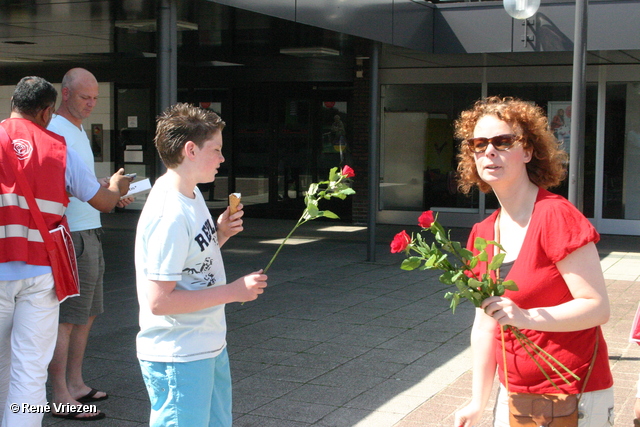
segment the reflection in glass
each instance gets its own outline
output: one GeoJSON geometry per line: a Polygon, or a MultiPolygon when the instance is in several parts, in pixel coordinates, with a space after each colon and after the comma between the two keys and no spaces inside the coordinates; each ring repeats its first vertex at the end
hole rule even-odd
{"type": "Polygon", "coordinates": [[[620,219],[640,219],[640,194],[637,190],[637,186],[640,179],[640,126],[640,82],[631,83],[611,83],[607,85],[605,128],[604,173],[603,182],[603,218],[620,219]]]}

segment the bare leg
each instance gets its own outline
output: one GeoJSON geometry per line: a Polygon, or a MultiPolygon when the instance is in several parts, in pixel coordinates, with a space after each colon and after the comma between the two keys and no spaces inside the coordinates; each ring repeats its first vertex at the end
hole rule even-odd
{"type": "Polygon", "coordinates": [[[75,403],[74,398],[69,393],[66,383],[66,376],[67,356],[68,352],[70,335],[74,325],[67,323],[60,323],[58,327],[58,335],[53,357],[48,368],[49,376],[52,386],[52,401],[58,403],[75,403]]]}
{"type": "MultiPolygon", "coordinates": [[[[82,373],[83,371],[83,361],[88,339],[89,333],[96,316],[90,316],[86,325],[73,325],[73,329],[71,333],[68,345],[68,357],[66,363],[66,369],[67,387],[71,396],[77,399],[81,398],[91,391],[91,387],[88,387],[84,382],[82,373]]],[[[97,398],[106,396],[106,393],[100,391],[93,396],[97,398]]]]}
{"type": "MultiPolygon", "coordinates": [[[[68,323],[60,323],[58,327],[58,337],[53,357],[49,365],[49,374],[52,386],[52,403],[77,405],[81,404],[76,399],[87,393],[76,396],[72,396],[67,384],[67,368],[71,359],[69,356],[72,353],[70,345],[72,341],[73,332],[76,327],[85,325],[76,325],[68,323]]],[[[78,418],[95,416],[99,411],[92,413],[79,414],[78,418]]],[[[89,320],[92,322],[93,318],[89,320]]],[[[82,351],[84,355],[84,348],[82,351]]]]}

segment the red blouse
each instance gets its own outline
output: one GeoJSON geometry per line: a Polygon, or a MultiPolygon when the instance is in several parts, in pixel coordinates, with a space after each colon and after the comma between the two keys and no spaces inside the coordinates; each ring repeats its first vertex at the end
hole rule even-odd
{"type": "MultiPolygon", "coordinates": [[[[591,242],[598,243],[599,234],[583,214],[564,198],[540,188],[532,216],[520,253],[507,277],[518,285],[519,291],[506,291],[505,295],[523,309],[555,306],[574,299],[555,264],[577,249],[591,242]]],[[[594,367],[585,391],[603,390],[612,386],[613,382],[609,364],[607,347],[600,327],[571,332],[544,332],[522,329],[523,333],[583,380],[593,356],[596,333],[600,335],[598,353],[594,367]]],[[[576,394],[582,390],[582,382],[569,377],[569,385],[544,362],[540,362],[552,380],[560,387],[561,391],[554,388],[516,339],[512,332],[504,332],[509,391],[529,393],[559,393],[576,394]]],[[[494,227],[498,210],[486,219],[474,226],[471,232],[467,248],[477,254],[472,244],[478,235],[488,240],[494,239],[494,227]]],[[[501,330],[497,326],[495,335],[496,347],[495,357],[501,383],[505,385],[501,330]]],[[[484,273],[488,263],[479,263],[476,273],[484,273]]]]}

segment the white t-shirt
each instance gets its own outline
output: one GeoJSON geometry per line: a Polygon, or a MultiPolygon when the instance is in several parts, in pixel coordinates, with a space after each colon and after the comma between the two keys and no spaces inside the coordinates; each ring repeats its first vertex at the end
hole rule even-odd
{"type": "Polygon", "coordinates": [[[223,304],[191,313],[172,315],[152,315],[147,297],[148,281],[176,281],[176,289],[193,291],[226,284],[226,277],[214,222],[198,187],[194,188],[195,199],[190,199],[170,186],[164,175],[156,181],[141,213],[137,228],[135,246],[135,257],[137,290],[140,307],[139,323],[141,329],[137,336],[137,355],[140,360],[163,362],[188,362],[217,356],[226,347],[226,322],[223,304]]]}
{"type": "MultiPolygon", "coordinates": [[[[95,179],[95,174],[94,157],[89,138],[83,128],[79,128],[64,117],[59,115],[54,115],[47,129],[64,137],[67,145],[78,153],[83,162],[91,171],[95,179]]],[[[74,197],[70,197],[70,202],[65,213],[69,226],[71,232],[101,228],[100,212],[87,203],[80,200],[74,197]]]]}

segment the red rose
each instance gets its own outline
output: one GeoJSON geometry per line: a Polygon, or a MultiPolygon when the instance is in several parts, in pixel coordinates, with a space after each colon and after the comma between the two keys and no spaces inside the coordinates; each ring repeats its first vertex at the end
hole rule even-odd
{"type": "Polygon", "coordinates": [[[419,218],[418,221],[419,226],[426,229],[426,228],[430,228],[434,221],[434,215],[432,210],[428,210],[428,211],[423,212],[419,218]]]}
{"type": "Polygon", "coordinates": [[[347,178],[351,178],[355,176],[355,172],[354,171],[350,166],[346,165],[345,165],[342,170],[341,173],[343,175],[347,177],[347,178]]]}
{"type": "Polygon", "coordinates": [[[399,253],[405,250],[411,241],[410,237],[404,230],[396,235],[390,245],[391,249],[391,253],[399,253]]]}

